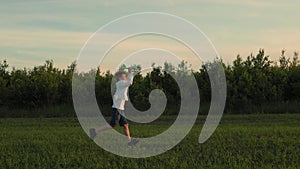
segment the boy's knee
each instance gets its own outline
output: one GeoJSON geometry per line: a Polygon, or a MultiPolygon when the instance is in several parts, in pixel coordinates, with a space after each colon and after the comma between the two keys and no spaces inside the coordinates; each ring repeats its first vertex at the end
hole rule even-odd
{"type": "Polygon", "coordinates": [[[113,122],[112,120],[110,123],[110,126],[113,128],[115,128],[117,124],[117,121],[113,122]]]}
{"type": "Polygon", "coordinates": [[[115,128],[117,125],[118,121],[115,121],[113,128],[115,128]]]}

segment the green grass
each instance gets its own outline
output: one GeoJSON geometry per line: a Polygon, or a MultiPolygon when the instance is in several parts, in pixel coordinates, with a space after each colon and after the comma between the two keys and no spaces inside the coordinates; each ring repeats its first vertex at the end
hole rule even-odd
{"type": "MultiPolygon", "coordinates": [[[[198,139],[205,116],[199,117],[196,124],[186,138],[179,144],[172,149],[165,153],[157,156],[143,159],[135,159],[120,157],[105,151],[90,140],[81,128],[76,118],[36,118],[0,119],[0,168],[52,168],[126,168],[130,169],[141,168],[211,168],[300,168],[300,114],[280,114],[278,115],[225,115],[222,119],[220,126],[209,140],[203,144],[198,144],[198,139]]],[[[144,137],[158,134],[168,128],[171,124],[175,117],[163,117],[152,124],[145,125],[130,123],[131,131],[134,136],[144,137]]]]}

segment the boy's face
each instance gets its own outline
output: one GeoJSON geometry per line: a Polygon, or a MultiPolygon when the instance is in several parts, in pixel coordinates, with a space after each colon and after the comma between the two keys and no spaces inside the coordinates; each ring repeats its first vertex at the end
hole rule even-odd
{"type": "Polygon", "coordinates": [[[126,74],[122,74],[119,76],[119,80],[127,80],[127,78],[126,74]]]}

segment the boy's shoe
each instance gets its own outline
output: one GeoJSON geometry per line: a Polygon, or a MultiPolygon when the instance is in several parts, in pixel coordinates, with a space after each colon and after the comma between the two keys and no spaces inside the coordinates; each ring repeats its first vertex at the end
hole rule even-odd
{"type": "Polygon", "coordinates": [[[95,128],[91,128],[89,131],[90,137],[93,141],[96,136],[96,132],[95,128]]]}
{"type": "Polygon", "coordinates": [[[135,139],[131,139],[131,141],[127,144],[130,146],[136,145],[139,141],[140,140],[135,139]]]}

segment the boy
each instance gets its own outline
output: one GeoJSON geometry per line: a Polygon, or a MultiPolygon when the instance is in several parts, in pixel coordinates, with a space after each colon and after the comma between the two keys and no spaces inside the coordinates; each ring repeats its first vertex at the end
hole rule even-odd
{"type": "Polygon", "coordinates": [[[116,91],[113,97],[112,115],[111,119],[110,124],[97,129],[93,128],[90,129],[90,138],[93,139],[96,137],[97,133],[103,131],[114,128],[118,122],[120,124],[119,125],[124,127],[124,132],[128,139],[128,145],[134,145],[138,143],[138,139],[131,139],[127,121],[126,120],[124,116],[125,105],[125,101],[128,101],[128,97],[127,95],[129,86],[133,83],[133,76],[132,71],[129,67],[128,72],[128,78],[125,71],[118,71],[115,75],[118,81],[117,80],[116,87],[116,91]]]}

